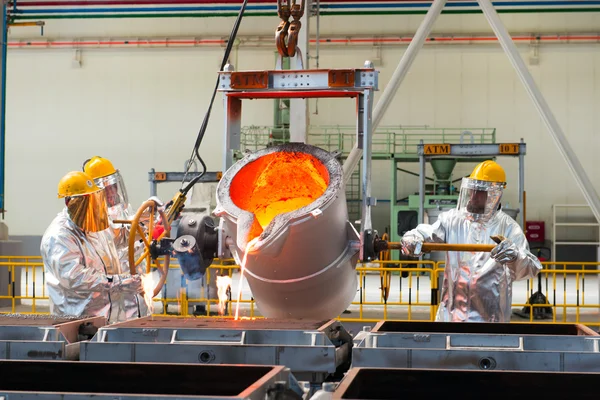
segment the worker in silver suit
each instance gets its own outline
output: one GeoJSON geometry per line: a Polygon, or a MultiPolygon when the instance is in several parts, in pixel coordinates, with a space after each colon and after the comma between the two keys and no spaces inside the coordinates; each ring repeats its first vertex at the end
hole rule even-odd
{"type": "MultiPolygon", "coordinates": [[[[121,174],[113,165],[111,161],[103,157],[95,156],[83,163],[83,171],[92,178],[98,187],[104,189],[107,199],[110,230],[98,233],[102,235],[113,235],[120,264],[120,273],[126,273],[130,271],[129,262],[129,231],[130,225],[117,223],[113,221],[124,220],[131,220],[134,214],[128,199],[127,191],[121,174]]],[[[135,293],[124,293],[119,294],[115,300],[120,319],[129,319],[150,316],[151,305],[146,303],[147,299],[135,293]]],[[[141,241],[137,241],[135,249],[135,259],[140,258],[145,248],[141,241]]],[[[146,262],[142,261],[137,267],[136,272],[140,274],[146,274],[146,262]]],[[[142,220],[148,220],[142,216],[142,220]]]]}
{"type": "Polygon", "coordinates": [[[505,239],[495,246],[491,252],[447,252],[443,282],[441,290],[441,298],[436,320],[456,322],[509,322],[511,314],[512,282],[535,277],[542,268],[540,261],[529,251],[528,243],[522,230],[517,223],[500,209],[500,202],[506,183],[506,176],[502,167],[493,161],[485,161],[476,167],[468,178],[463,178],[458,201],[457,208],[440,214],[437,221],[433,225],[421,224],[404,235],[401,242],[403,254],[410,256],[420,256],[422,243],[427,242],[462,244],[495,244],[491,237],[501,235],[505,239]]]}
{"type": "Polygon", "coordinates": [[[66,208],[57,215],[43,235],[40,249],[44,265],[50,303],[50,313],[59,315],[82,316],[105,316],[110,323],[124,320],[115,310],[114,299],[122,292],[134,294],[142,293],[143,289],[140,275],[120,274],[120,265],[112,235],[97,234],[106,231],[109,225],[105,192],[98,187],[88,175],[78,170],[64,176],[58,184],[58,197],[65,199],[66,208]]]}

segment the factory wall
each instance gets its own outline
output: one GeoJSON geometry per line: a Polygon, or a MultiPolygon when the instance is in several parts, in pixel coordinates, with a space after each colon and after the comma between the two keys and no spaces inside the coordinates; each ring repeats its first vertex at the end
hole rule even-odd
{"type": "MultiPolygon", "coordinates": [[[[73,49],[9,49],[6,160],[6,220],[13,235],[41,235],[63,203],[56,198],[56,183],[66,172],[81,168],[82,161],[97,154],[111,159],[123,173],[134,208],[149,196],[147,174],[151,167],[163,171],[180,171],[188,158],[209,101],[223,49],[218,47],[198,48],[84,49],[77,55],[73,49]],[[79,56],[81,65],[74,61],[79,56]]],[[[497,44],[478,45],[427,45],[418,57],[381,125],[426,125],[439,128],[497,128],[497,141],[517,141],[523,137],[529,147],[526,162],[527,219],[550,221],[552,203],[583,203],[584,199],[503,52],[497,44]]],[[[596,44],[543,45],[539,46],[539,63],[529,67],[596,188],[600,191],[600,175],[593,160],[600,149],[600,115],[600,53],[596,44]]],[[[224,19],[192,19],[97,21],[49,21],[43,38],[33,28],[11,29],[11,40],[23,39],[209,36],[226,36],[234,20],[224,19]]],[[[320,67],[361,67],[365,59],[375,59],[380,73],[380,96],[406,47],[384,47],[379,50],[363,46],[320,46],[320,67]]],[[[422,16],[371,17],[333,17],[321,19],[321,35],[413,34],[422,16]]],[[[600,21],[596,14],[502,15],[512,32],[580,32],[596,30],[600,21]]],[[[351,100],[318,101],[310,101],[311,125],[350,124],[354,117],[354,105],[351,100]]],[[[210,171],[221,169],[223,112],[219,95],[201,150],[210,171]]],[[[435,30],[439,33],[490,33],[482,15],[442,16],[435,30]]],[[[231,58],[238,70],[273,68],[274,48],[239,48],[231,58]]],[[[244,103],[243,124],[267,125],[273,122],[271,101],[252,101],[244,103]]],[[[257,17],[245,20],[238,34],[271,36],[278,19],[257,17]]],[[[374,193],[380,199],[389,199],[390,162],[379,161],[374,164],[374,193]]],[[[517,159],[500,159],[510,178],[505,200],[516,209],[517,159]]],[[[400,174],[400,197],[417,191],[417,178],[400,174]]],[[[375,224],[382,231],[387,224],[385,201],[376,213],[375,224]]],[[[159,187],[159,197],[170,198],[179,187],[174,183],[159,187]]],[[[457,166],[456,176],[467,173],[474,164],[457,166]]],[[[527,61],[532,50],[527,44],[519,47],[527,61]]],[[[402,166],[417,172],[417,164],[402,166]]]]}

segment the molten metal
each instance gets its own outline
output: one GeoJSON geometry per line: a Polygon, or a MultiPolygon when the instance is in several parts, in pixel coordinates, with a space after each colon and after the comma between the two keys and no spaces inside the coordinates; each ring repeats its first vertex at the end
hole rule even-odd
{"type": "Polygon", "coordinates": [[[249,239],[253,239],[261,233],[277,215],[287,213],[302,208],[313,202],[324,193],[329,183],[328,172],[320,161],[312,155],[298,152],[277,152],[262,157],[244,167],[234,178],[230,187],[230,195],[232,200],[239,208],[253,213],[260,227],[254,226],[249,239]]]}

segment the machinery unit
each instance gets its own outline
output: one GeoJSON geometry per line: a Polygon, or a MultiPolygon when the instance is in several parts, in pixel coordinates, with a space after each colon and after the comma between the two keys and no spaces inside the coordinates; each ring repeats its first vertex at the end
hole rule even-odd
{"type": "Polygon", "coordinates": [[[0,360],[77,360],[79,356],[79,341],[88,340],[92,338],[99,328],[106,325],[108,321],[103,317],[81,318],[75,318],[39,315],[0,315],[0,360]]]}
{"type": "MultiPolygon", "coordinates": [[[[161,275],[154,292],[158,295],[164,283],[170,257],[176,256],[186,279],[193,280],[201,278],[215,257],[234,258],[241,265],[246,255],[248,259],[245,273],[260,312],[268,318],[303,318],[320,320],[334,318],[343,312],[353,300],[358,286],[354,268],[359,258],[367,261],[375,259],[374,243],[376,235],[372,228],[370,210],[375,201],[370,194],[370,167],[371,129],[373,94],[378,84],[378,73],[370,62],[366,62],[364,68],[339,70],[257,71],[234,72],[232,66],[227,66],[220,73],[218,90],[225,93],[225,173],[220,181],[217,191],[217,208],[214,213],[221,218],[218,228],[211,217],[192,214],[182,215],[187,194],[201,176],[191,179],[163,209],[149,200],[142,205],[131,223],[131,231],[143,231],[139,218],[148,213],[160,217],[166,230],[158,237],[149,236],[144,242],[147,248],[142,258],[134,259],[135,236],[130,237],[130,267],[133,274],[145,256],[148,265],[159,257],[165,255],[166,265],[159,265],[161,275]],[[278,99],[283,98],[354,98],[357,105],[357,141],[364,152],[362,173],[363,191],[363,218],[360,235],[349,222],[343,187],[351,173],[336,160],[336,155],[310,145],[295,143],[272,147],[247,155],[234,166],[234,155],[239,148],[242,99],[278,99]],[[323,193],[295,208],[277,212],[277,216],[259,226],[253,218],[256,210],[245,210],[239,204],[250,200],[256,193],[251,190],[244,191],[245,199],[232,200],[230,188],[242,174],[250,185],[256,182],[259,171],[252,167],[277,154],[291,153],[298,157],[313,158],[318,175],[317,181],[326,182],[323,193]],[[251,252],[246,247],[252,238],[258,238],[251,252]],[[319,246],[323,251],[312,251],[319,246]],[[245,172],[257,170],[254,175],[245,172]]],[[[303,202],[294,192],[288,196],[303,202]]],[[[270,212],[287,201],[283,198],[270,212]]],[[[291,171],[300,165],[291,165],[291,171]]]]}
{"type": "Polygon", "coordinates": [[[153,364],[143,363],[113,363],[34,361],[0,361],[0,395],[8,400],[28,398],[45,399],[94,399],[98,398],[119,399],[235,399],[268,400],[272,399],[301,400],[304,396],[304,391],[287,368],[280,366],[176,364],[160,363],[153,364]]]}
{"type": "Polygon", "coordinates": [[[266,318],[316,318],[340,315],[352,301],[356,294],[357,286],[357,275],[355,270],[359,249],[359,236],[348,220],[341,165],[332,154],[313,146],[294,143],[267,148],[246,156],[225,173],[217,190],[218,205],[215,214],[221,217],[221,230],[229,236],[231,242],[228,247],[239,265],[243,265],[245,275],[258,308],[266,318]],[[276,157],[290,157],[297,164],[290,164],[287,160],[281,164],[285,168],[301,169],[305,162],[309,162],[306,174],[290,176],[284,175],[286,180],[299,180],[298,184],[285,184],[278,181],[286,171],[268,171],[276,163],[276,157]],[[296,199],[305,204],[304,198],[312,194],[316,198],[304,206],[284,213],[276,214],[284,204],[296,199]],[[304,193],[312,178],[311,173],[315,174],[314,181],[321,181],[323,193],[304,193]],[[270,213],[275,215],[263,230],[259,227],[262,213],[270,213]],[[252,204],[247,200],[251,197],[267,204],[252,204]],[[253,237],[259,238],[251,249],[246,248],[253,237]]]}
{"type": "MultiPolygon", "coordinates": [[[[180,216],[188,220],[202,221],[211,216],[215,206],[216,186],[222,175],[222,172],[207,172],[200,176],[197,167],[194,162],[194,171],[189,171],[187,175],[182,172],[161,172],[151,169],[148,174],[148,178],[150,185],[150,196],[158,196],[158,183],[189,182],[194,179],[199,178],[192,188],[180,216]]],[[[177,297],[181,290],[186,291],[186,298],[205,298],[213,300],[217,300],[216,274],[212,274],[209,281],[206,276],[190,282],[185,279],[180,269],[169,269],[166,282],[161,291],[162,298],[177,297]]],[[[188,314],[206,315],[205,305],[192,305],[193,309],[187,310],[188,314]]],[[[171,239],[176,239],[178,234],[183,235],[178,229],[181,221],[175,221],[171,227],[171,239]]],[[[166,313],[173,311],[167,308],[166,313]]],[[[186,228],[184,223],[182,230],[186,228]]]]}
{"type": "Polygon", "coordinates": [[[528,372],[502,371],[465,371],[430,369],[416,369],[352,368],[330,398],[335,399],[370,400],[427,398],[436,399],[451,397],[477,400],[488,396],[492,398],[544,398],[561,399],[573,397],[587,399],[597,398],[597,382],[600,374],[586,373],[528,372]]]}
{"type": "Polygon", "coordinates": [[[600,353],[599,348],[600,334],[582,325],[554,325],[495,323],[402,322],[382,321],[370,332],[359,334],[358,342],[353,349],[352,367],[387,368],[427,368],[473,370],[553,371],[572,372],[600,372],[600,353]]]}
{"type": "Polygon", "coordinates": [[[352,338],[338,321],[274,320],[270,319],[242,320],[207,318],[146,317],[101,328],[91,341],[81,343],[81,360],[90,361],[173,363],[280,365],[289,368],[298,380],[311,382],[314,386],[334,376],[339,376],[349,368],[352,349],[352,338]]]}

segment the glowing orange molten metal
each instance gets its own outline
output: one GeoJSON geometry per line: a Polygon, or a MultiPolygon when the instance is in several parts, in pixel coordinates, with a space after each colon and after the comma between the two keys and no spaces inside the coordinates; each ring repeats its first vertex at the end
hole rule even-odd
{"type": "Polygon", "coordinates": [[[326,168],[317,158],[309,154],[297,152],[279,152],[266,155],[245,166],[236,174],[230,186],[230,197],[237,206],[254,214],[258,223],[253,226],[249,239],[259,236],[264,228],[279,214],[291,212],[312,203],[324,193],[329,183],[329,176],[326,168]]]}

